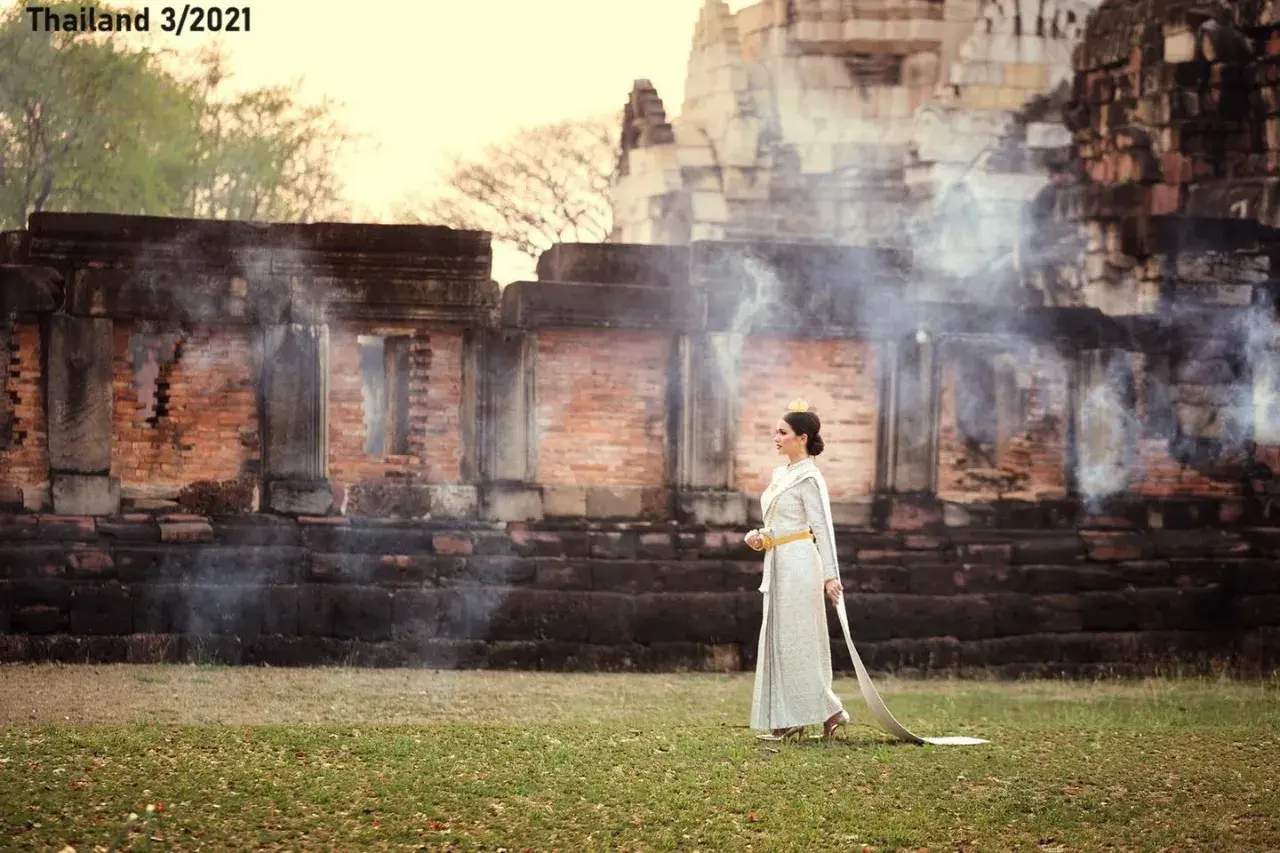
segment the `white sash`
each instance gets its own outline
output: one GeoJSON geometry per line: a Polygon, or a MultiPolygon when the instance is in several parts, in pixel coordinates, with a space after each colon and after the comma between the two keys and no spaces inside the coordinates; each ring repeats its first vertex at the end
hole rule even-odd
{"type": "MultiPolygon", "coordinates": [[[[939,745],[976,745],[990,742],[979,738],[960,736],[926,738],[913,734],[894,718],[887,708],[875,687],[853,643],[844,599],[841,595],[836,608],[847,649],[854,664],[861,694],[872,716],[881,727],[898,738],[909,742],[939,745]]],[[[835,542],[833,522],[828,490],[821,472],[810,457],[792,468],[776,468],[771,483],[761,496],[762,514],[766,528],[770,523],[770,513],[780,495],[810,477],[816,482],[822,498],[829,541],[834,549],[835,542]]],[[[760,592],[765,593],[763,629],[767,626],[769,591],[773,568],[774,548],[765,553],[765,563],[760,592]]]]}

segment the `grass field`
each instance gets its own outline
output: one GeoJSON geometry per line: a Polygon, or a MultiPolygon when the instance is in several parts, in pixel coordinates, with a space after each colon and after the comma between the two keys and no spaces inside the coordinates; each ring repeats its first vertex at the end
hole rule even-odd
{"type": "Polygon", "coordinates": [[[581,675],[333,669],[295,670],[150,666],[112,667],[0,666],[0,851],[387,850],[642,850],[1217,851],[1280,851],[1280,682],[1157,681],[1111,683],[879,680],[894,715],[920,735],[974,734],[994,741],[982,747],[922,747],[896,743],[872,727],[851,678],[836,681],[855,723],[840,743],[761,744],[744,725],[750,704],[750,675],[581,675]]]}

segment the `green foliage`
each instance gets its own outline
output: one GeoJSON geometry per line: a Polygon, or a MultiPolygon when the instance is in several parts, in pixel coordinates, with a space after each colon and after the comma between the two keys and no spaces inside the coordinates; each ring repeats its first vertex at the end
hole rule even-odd
{"type": "MultiPolygon", "coordinates": [[[[332,121],[327,106],[305,108],[295,104],[285,88],[269,88],[225,97],[223,60],[217,53],[206,53],[194,78],[181,77],[164,67],[165,53],[137,47],[141,40],[130,34],[34,32],[20,4],[0,16],[0,229],[23,228],[31,212],[78,211],[291,221],[303,221],[329,214],[341,191],[332,168],[336,153],[350,138],[332,121]]],[[[52,9],[78,13],[80,5],[56,4],[52,9]]],[[[100,14],[115,11],[100,5],[100,14]]]]}

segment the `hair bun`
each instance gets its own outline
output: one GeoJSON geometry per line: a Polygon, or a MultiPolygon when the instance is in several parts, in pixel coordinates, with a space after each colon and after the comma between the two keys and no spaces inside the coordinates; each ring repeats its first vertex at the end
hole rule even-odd
{"type": "Polygon", "coordinates": [[[808,453],[812,456],[818,456],[824,451],[824,441],[820,435],[808,436],[808,453]]]}

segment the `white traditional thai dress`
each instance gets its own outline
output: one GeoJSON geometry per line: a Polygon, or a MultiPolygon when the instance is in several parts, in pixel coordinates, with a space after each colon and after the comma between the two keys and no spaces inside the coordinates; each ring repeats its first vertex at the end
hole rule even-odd
{"type": "MultiPolygon", "coordinates": [[[[764,526],[757,531],[776,539],[808,529],[815,536],[781,544],[767,551],[760,590],[764,597],[762,623],[759,639],[751,723],[752,729],[771,730],[825,722],[844,707],[832,689],[833,673],[824,599],[824,583],[839,576],[829,495],[824,478],[811,457],[798,462],[775,469],[770,484],[761,497],[764,526]]],[[[885,730],[906,741],[942,745],[975,745],[989,742],[972,736],[920,737],[895,720],[875,688],[853,642],[843,598],[836,607],[848,653],[855,667],[860,691],[874,720],[885,730]]]]}
{"type": "Polygon", "coordinates": [[[843,703],[832,691],[832,661],[824,598],[824,583],[839,577],[828,493],[820,470],[810,457],[775,469],[761,500],[764,525],[758,532],[777,538],[808,529],[815,537],[781,544],[767,551],[760,590],[764,597],[763,616],[759,639],[751,723],[753,729],[769,730],[824,722],[842,709],[843,703]]]}

